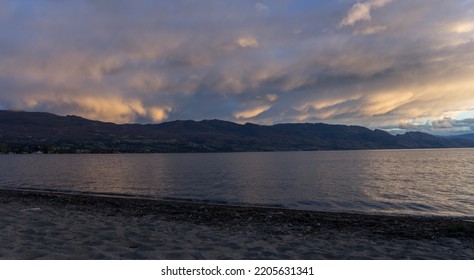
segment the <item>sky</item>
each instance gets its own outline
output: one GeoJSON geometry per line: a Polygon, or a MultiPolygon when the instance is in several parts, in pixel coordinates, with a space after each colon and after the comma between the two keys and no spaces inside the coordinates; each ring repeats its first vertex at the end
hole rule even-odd
{"type": "Polygon", "coordinates": [[[474,0],[330,0],[324,1],[306,0],[240,1],[228,0],[180,0],[168,1],[88,0],[80,1],[40,0],[20,1],[0,0],[0,109],[50,112],[61,115],[76,115],[92,119],[120,123],[156,123],[175,120],[221,119],[241,123],[273,124],[302,122],[358,125],[384,129],[393,133],[418,130],[436,134],[458,134],[474,132],[474,0]]]}

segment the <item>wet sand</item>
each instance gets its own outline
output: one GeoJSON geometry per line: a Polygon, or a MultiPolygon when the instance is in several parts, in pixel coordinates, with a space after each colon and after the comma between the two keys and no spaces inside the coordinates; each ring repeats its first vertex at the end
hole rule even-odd
{"type": "Polygon", "coordinates": [[[334,213],[198,203],[182,201],[162,201],[126,198],[98,197],[68,194],[40,193],[25,191],[0,190],[0,259],[302,259],[474,259],[474,221],[457,218],[365,215],[346,213],[334,213]]]}

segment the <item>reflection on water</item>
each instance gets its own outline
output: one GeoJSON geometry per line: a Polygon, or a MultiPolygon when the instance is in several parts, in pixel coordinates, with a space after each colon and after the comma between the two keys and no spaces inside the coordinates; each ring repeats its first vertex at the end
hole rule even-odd
{"type": "Polygon", "coordinates": [[[69,191],[139,195],[157,198],[171,198],[222,201],[233,203],[268,204],[280,204],[290,208],[319,210],[428,215],[463,215],[474,216],[474,149],[443,149],[435,150],[336,151],[314,152],[229,153],[205,154],[95,155],[0,155],[0,188],[27,188],[69,191]]]}

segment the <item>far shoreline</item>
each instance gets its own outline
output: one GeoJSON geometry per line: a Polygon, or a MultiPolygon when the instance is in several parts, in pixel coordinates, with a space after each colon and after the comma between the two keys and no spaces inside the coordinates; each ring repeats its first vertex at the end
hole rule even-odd
{"type": "Polygon", "coordinates": [[[441,150],[472,150],[474,147],[437,147],[433,148],[392,148],[370,149],[332,149],[310,150],[259,150],[237,151],[186,151],[178,152],[174,151],[166,152],[136,152],[114,151],[83,152],[43,152],[39,151],[31,152],[12,152],[0,153],[0,155],[156,155],[179,154],[229,154],[252,153],[279,153],[302,152],[361,152],[384,151],[418,151],[441,150]]]}

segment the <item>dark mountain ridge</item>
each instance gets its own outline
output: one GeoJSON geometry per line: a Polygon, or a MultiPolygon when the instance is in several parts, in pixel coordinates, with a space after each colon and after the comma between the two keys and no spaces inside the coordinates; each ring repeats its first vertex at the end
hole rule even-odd
{"type": "Polygon", "coordinates": [[[10,111],[2,110],[0,114],[0,153],[16,152],[74,153],[85,152],[101,153],[118,152],[223,152],[268,151],[326,150],[388,149],[407,148],[447,148],[474,147],[474,140],[442,138],[419,132],[412,132],[395,136],[381,130],[372,130],[360,126],[332,125],[320,123],[298,123],[279,124],[268,126],[249,123],[243,125],[221,120],[185,121],[174,121],[157,124],[117,124],[90,120],[75,116],[59,116],[49,113],[10,111]]]}
{"type": "Polygon", "coordinates": [[[469,133],[471,134],[467,134],[455,135],[447,137],[449,139],[461,139],[474,140],[474,133],[469,133]]]}

